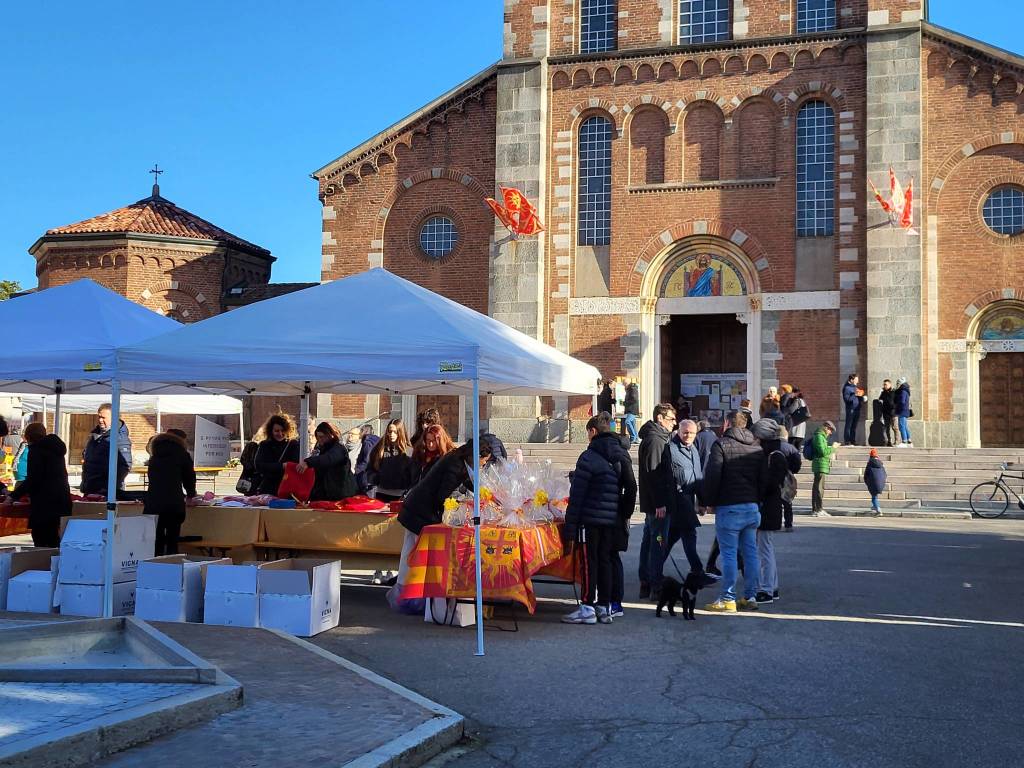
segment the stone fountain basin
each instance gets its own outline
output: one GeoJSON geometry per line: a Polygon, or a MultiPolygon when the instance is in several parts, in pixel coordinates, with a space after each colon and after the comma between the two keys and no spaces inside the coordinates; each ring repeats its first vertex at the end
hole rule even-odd
{"type": "Polygon", "coordinates": [[[0,628],[0,682],[127,683],[159,683],[216,684],[218,669],[145,623],[129,616],[107,619],[91,619],[42,623],[0,628]]]}

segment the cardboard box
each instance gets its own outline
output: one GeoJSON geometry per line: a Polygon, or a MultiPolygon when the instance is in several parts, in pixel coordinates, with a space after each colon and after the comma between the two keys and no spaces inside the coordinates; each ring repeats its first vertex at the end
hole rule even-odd
{"type": "Polygon", "coordinates": [[[286,566],[260,570],[257,574],[260,610],[260,626],[284,631],[297,636],[308,637],[338,626],[340,618],[340,561],[327,559],[296,558],[280,561],[286,566]]]}
{"type": "Polygon", "coordinates": [[[26,570],[10,579],[8,586],[7,610],[17,612],[46,613],[54,613],[54,595],[57,584],[60,556],[49,556],[49,570],[26,570]]]}
{"type": "Polygon", "coordinates": [[[138,618],[155,621],[203,622],[203,605],[207,568],[211,565],[231,565],[232,561],[227,558],[199,557],[179,554],[153,558],[140,563],[138,571],[135,614],[138,618]]]}
{"type": "MultiPolygon", "coordinates": [[[[72,584],[61,584],[59,588],[60,596],[60,611],[62,615],[89,617],[102,617],[104,610],[104,587],[100,585],[72,584]]],[[[113,616],[131,615],[135,612],[136,600],[136,584],[133,580],[113,584],[113,616]]]]}
{"type": "Polygon", "coordinates": [[[258,573],[266,569],[285,568],[288,560],[257,563],[247,563],[239,565],[210,565],[207,569],[204,597],[204,623],[228,626],[253,627],[260,627],[260,607],[258,589],[258,573]]]}
{"type": "MultiPolygon", "coordinates": [[[[98,513],[105,517],[106,511],[106,502],[74,501],[72,505],[72,516],[91,515],[98,513]]],[[[115,516],[137,516],[143,514],[143,504],[140,502],[123,502],[116,502],[115,516]]]]}
{"type": "MultiPolygon", "coordinates": [[[[103,585],[106,550],[108,543],[107,520],[78,519],[73,517],[68,523],[61,542],[61,583],[103,585]]],[[[115,518],[113,541],[113,579],[115,583],[135,580],[139,561],[154,557],[156,517],[148,515],[115,518]]]]}
{"type": "Polygon", "coordinates": [[[45,571],[51,567],[51,558],[59,555],[59,550],[54,548],[6,547],[0,550],[0,610],[5,610],[7,606],[8,586],[11,578],[30,570],[45,571]]]}

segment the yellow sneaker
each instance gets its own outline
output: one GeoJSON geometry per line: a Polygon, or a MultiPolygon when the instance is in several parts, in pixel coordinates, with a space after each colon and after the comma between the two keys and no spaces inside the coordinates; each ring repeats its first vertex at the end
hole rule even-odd
{"type": "Polygon", "coordinates": [[[737,610],[737,605],[735,601],[728,601],[720,599],[712,603],[706,605],[705,610],[713,612],[730,613],[735,613],[737,610]]]}
{"type": "Polygon", "coordinates": [[[741,598],[737,603],[737,610],[742,611],[758,611],[758,605],[755,599],[751,599],[741,598]]]}

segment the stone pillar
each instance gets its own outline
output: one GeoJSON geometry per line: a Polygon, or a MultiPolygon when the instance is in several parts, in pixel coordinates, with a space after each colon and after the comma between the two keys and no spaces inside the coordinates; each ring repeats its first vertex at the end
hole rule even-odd
{"type": "MultiPolygon", "coordinates": [[[[863,381],[874,387],[884,378],[907,377],[913,392],[921,392],[923,377],[922,348],[922,245],[920,236],[889,225],[885,214],[876,205],[869,205],[867,223],[867,374],[863,381]]],[[[918,189],[922,189],[921,43],[920,30],[895,30],[869,34],[867,45],[866,133],[867,175],[880,189],[888,183],[888,170],[891,165],[901,182],[912,176],[918,189]]],[[[933,436],[919,424],[912,426],[916,444],[926,446],[936,444],[933,436]]],[[[917,401],[915,409],[920,415],[926,412],[925,403],[917,401]]]]}
{"type": "MultiPolygon", "coordinates": [[[[542,61],[499,65],[497,78],[496,185],[517,187],[538,207],[542,220],[546,219],[544,172],[545,162],[546,64],[542,61]]],[[[544,340],[542,291],[544,282],[544,236],[522,238],[518,241],[500,243],[509,233],[497,220],[490,258],[489,312],[491,316],[533,337],[544,340]]],[[[532,397],[492,397],[489,423],[492,431],[511,441],[547,441],[547,424],[539,424],[539,399],[532,397]]]]}

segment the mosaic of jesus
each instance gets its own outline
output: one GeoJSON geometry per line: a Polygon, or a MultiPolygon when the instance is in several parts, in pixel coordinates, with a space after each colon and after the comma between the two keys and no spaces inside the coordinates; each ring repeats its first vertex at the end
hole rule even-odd
{"type": "Polygon", "coordinates": [[[744,282],[735,267],[727,261],[708,253],[701,253],[685,260],[674,269],[666,281],[663,296],[667,298],[730,296],[742,295],[746,293],[744,282]]]}

